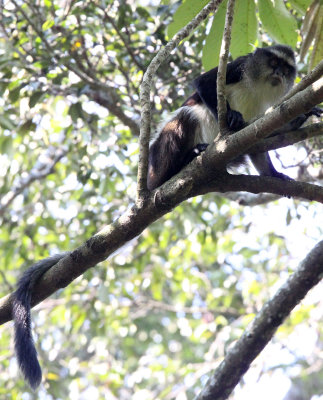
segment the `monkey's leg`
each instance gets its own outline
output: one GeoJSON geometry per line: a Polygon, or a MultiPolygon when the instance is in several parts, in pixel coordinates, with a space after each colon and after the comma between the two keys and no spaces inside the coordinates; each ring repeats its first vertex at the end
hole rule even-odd
{"type": "Polygon", "coordinates": [[[253,164],[259,173],[259,175],[276,177],[285,180],[292,180],[292,178],[282,173],[277,171],[273,165],[269,155],[266,151],[266,153],[248,154],[251,159],[253,164]]]}

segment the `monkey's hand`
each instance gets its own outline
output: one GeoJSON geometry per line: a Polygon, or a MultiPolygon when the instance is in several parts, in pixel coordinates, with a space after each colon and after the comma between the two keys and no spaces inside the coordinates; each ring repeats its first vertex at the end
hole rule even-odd
{"type": "Polygon", "coordinates": [[[319,107],[313,107],[311,111],[305,114],[308,118],[309,117],[313,115],[319,117],[323,114],[323,109],[319,107]]]}
{"type": "Polygon", "coordinates": [[[228,127],[230,130],[235,132],[240,130],[246,126],[245,122],[241,113],[232,109],[228,108],[227,113],[227,121],[228,127]]]}
{"type": "Polygon", "coordinates": [[[292,130],[295,130],[301,127],[309,117],[314,116],[320,117],[322,115],[323,111],[320,107],[314,107],[310,112],[303,114],[300,115],[290,122],[290,126],[292,130]]]}
{"type": "Polygon", "coordinates": [[[205,151],[209,144],[207,143],[199,143],[192,149],[191,149],[185,157],[183,164],[183,166],[188,164],[189,163],[195,158],[203,152],[205,151]]]}

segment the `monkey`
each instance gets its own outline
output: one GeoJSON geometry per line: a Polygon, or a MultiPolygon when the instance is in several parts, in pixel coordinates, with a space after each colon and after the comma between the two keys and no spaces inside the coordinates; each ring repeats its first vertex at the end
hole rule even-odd
{"type": "MultiPolygon", "coordinates": [[[[208,144],[212,143],[219,133],[217,109],[217,80],[218,66],[196,78],[193,83],[196,90],[158,131],[150,144],[147,183],[148,190],[152,190],[158,187],[175,175],[186,165],[207,148],[208,144]]],[[[258,48],[252,53],[242,56],[227,64],[226,80],[227,116],[227,124],[230,131],[236,132],[245,127],[250,120],[261,115],[270,107],[277,103],[292,88],[296,74],[296,64],[294,52],[289,46],[280,44],[262,48],[258,48]]],[[[275,169],[268,153],[248,154],[259,175],[270,176],[285,179],[291,179],[275,169]]],[[[301,115],[289,123],[285,130],[298,129],[310,115],[320,116],[322,110],[315,106],[309,113],[301,115]]],[[[231,164],[236,165],[240,163],[240,158],[231,164]]]]}
{"type": "MultiPolygon", "coordinates": [[[[149,190],[155,189],[176,174],[186,165],[207,148],[208,144],[212,142],[218,134],[217,113],[217,96],[216,89],[217,67],[198,77],[194,82],[196,90],[183,104],[170,120],[161,129],[150,145],[149,170],[147,185],[149,190]]],[[[292,87],[296,74],[296,66],[294,54],[290,47],[283,45],[276,45],[270,47],[257,49],[252,53],[240,57],[228,64],[226,78],[227,120],[230,130],[237,131],[243,128],[247,121],[261,114],[280,99],[292,87]]],[[[70,253],[66,252],[45,259],[38,262],[25,271],[17,285],[17,290],[13,293],[12,306],[12,315],[14,322],[14,343],[19,367],[25,379],[34,391],[39,385],[42,378],[41,368],[38,361],[36,348],[32,337],[30,312],[32,292],[38,280],[51,268],[70,253]]],[[[275,170],[267,153],[249,156],[260,174],[288,179],[285,175],[275,170]]],[[[291,129],[296,129],[303,124],[310,115],[319,115],[322,111],[315,107],[312,111],[295,119],[291,124],[291,129]]]]}

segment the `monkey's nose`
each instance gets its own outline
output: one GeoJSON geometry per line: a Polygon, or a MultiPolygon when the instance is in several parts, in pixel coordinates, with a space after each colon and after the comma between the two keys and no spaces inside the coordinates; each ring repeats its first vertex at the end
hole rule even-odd
{"type": "Polygon", "coordinates": [[[278,68],[274,69],[273,77],[274,76],[278,76],[283,77],[284,75],[283,71],[279,68],[278,68]]]}

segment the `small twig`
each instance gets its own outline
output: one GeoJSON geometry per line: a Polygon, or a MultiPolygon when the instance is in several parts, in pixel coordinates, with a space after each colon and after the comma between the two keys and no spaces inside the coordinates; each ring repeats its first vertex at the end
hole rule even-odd
{"type": "Polygon", "coordinates": [[[137,181],[137,205],[140,206],[144,199],[147,193],[147,179],[148,165],[149,143],[151,119],[150,90],[153,77],[156,71],[159,67],[167,58],[175,47],[185,38],[205,19],[206,19],[210,12],[216,10],[223,0],[212,0],[196,17],[183,28],[158,52],[149,65],[144,75],[140,88],[141,120],[139,143],[140,148],[137,181]]]}
{"type": "Polygon", "coordinates": [[[46,163],[41,162],[35,167],[31,170],[28,176],[20,181],[19,184],[10,191],[0,199],[0,216],[3,215],[8,206],[11,204],[14,199],[35,181],[43,179],[53,172],[55,166],[67,153],[67,151],[62,149],[57,149],[55,154],[51,155],[49,154],[47,155],[48,159],[46,163]]]}
{"type": "Polygon", "coordinates": [[[254,145],[250,149],[250,153],[256,153],[274,150],[298,143],[298,142],[323,135],[323,122],[319,122],[300,128],[296,130],[284,133],[263,139],[259,141],[254,145]]]}
{"type": "Polygon", "coordinates": [[[114,19],[109,16],[106,11],[103,7],[100,7],[104,14],[104,19],[108,21],[113,27],[116,31],[127,50],[129,55],[133,61],[136,66],[140,69],[138,70],[142,70],[144,69],[144,65],[140,62],[134,53],[133,49],[130,47],[129,43],[126,39],[126,38],[118,27],[114,19]]]}
{"type": "Polygon", "coordinates": [[[231,31],[233,19],[235,0],[229,0],[227,5],[227,9],[224,29],[221,47],[217,78],[217,102],[218,120],[220,135],[224,135],[228,130],[226,114],[227,115],[226,97],[225,93],[227,64],[230,44],[231,38],[231,31]]]}

